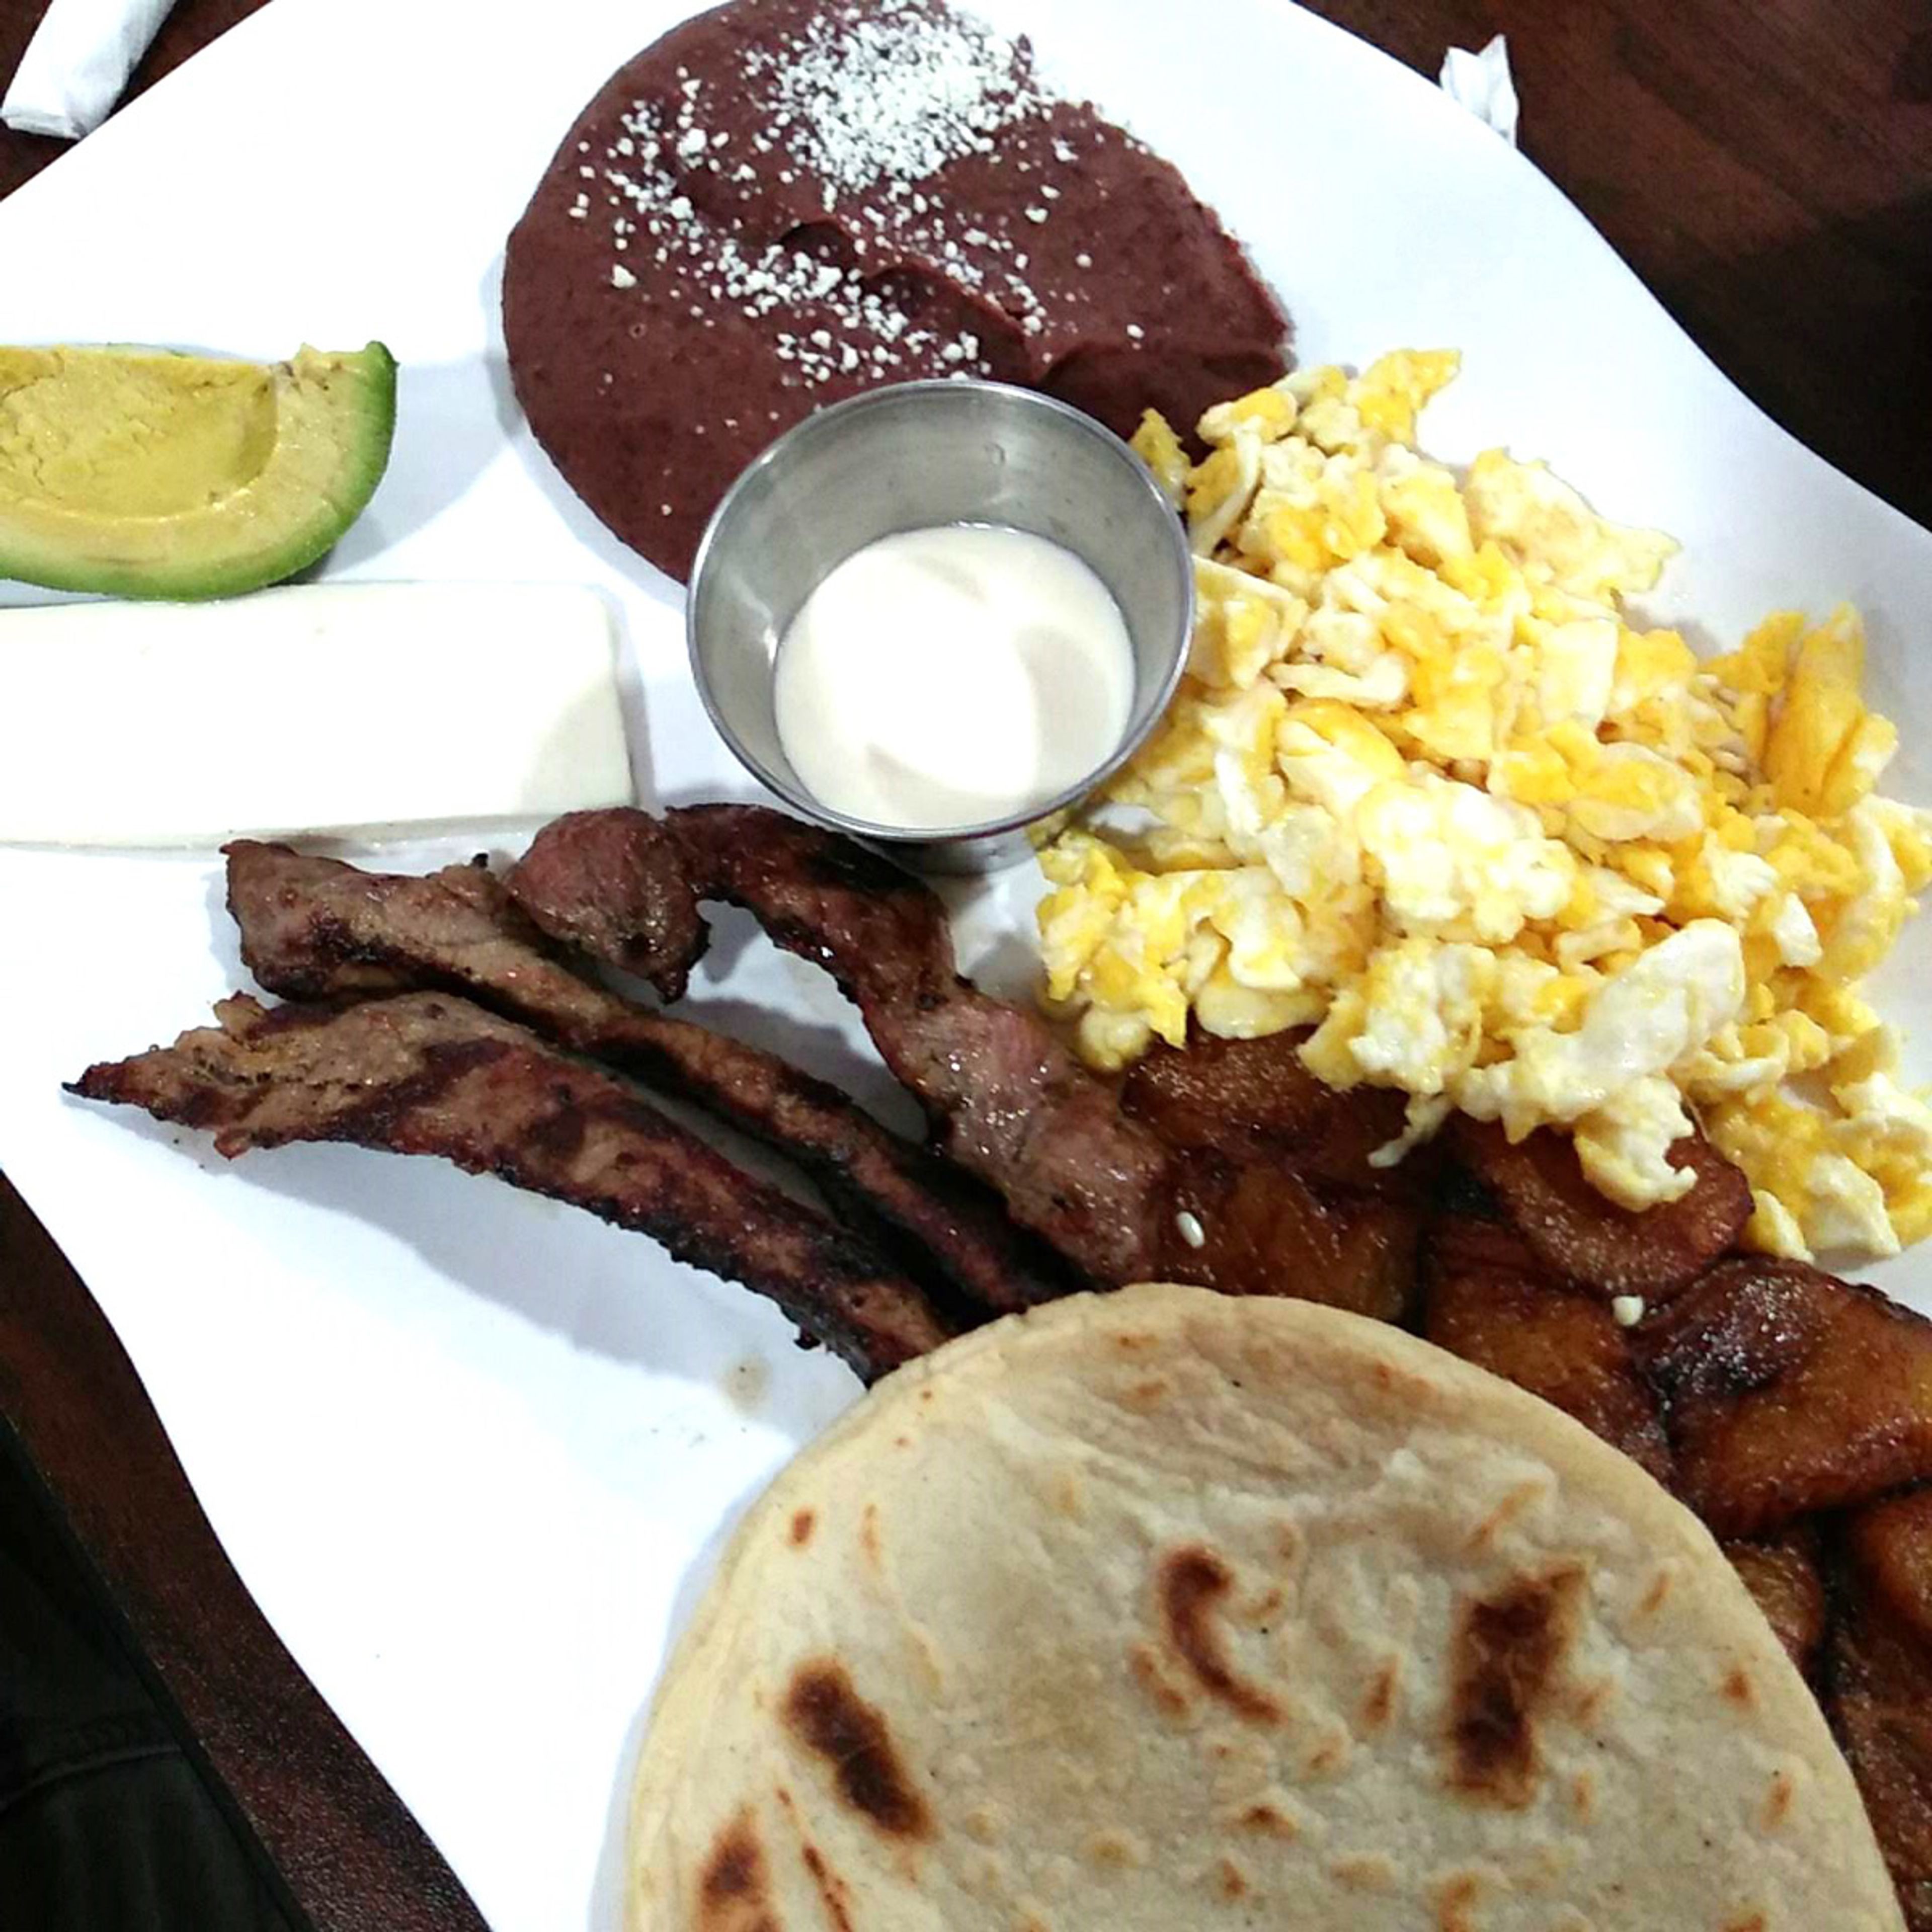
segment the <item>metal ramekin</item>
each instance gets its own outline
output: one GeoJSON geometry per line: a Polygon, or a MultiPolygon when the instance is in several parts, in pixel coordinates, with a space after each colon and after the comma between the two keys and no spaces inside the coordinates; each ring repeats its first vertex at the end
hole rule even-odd
{"type": "Polygon", "coordinates": [[[1022,858],[1032,849],[1028,830],[1078,802],[1116,771],[1149,735],[1175,688],[1186,661],[1193,610],[1192,562],[1182,524],[1142,463],[1120,440],[1080,410],[1033,392],[990,382],[940,379],[882,387],[815,413],[780,438],[745,470],[715,512],[697,553],[686,610],[692,670],[708,714],[728,746],[751,772],[802,817],[880,846],[914,868],[956,872],[988,872],[1022,858]],[[1082,557],[1103,580],[1124,616],[1136,658],[1134,697],[1125,734],[1107,758],[1064,790],[1018,817],[915,831],[850,817],[824,806],[801,783],[782,749],[773,712],[773,662],[786,628],[808,595],[841,562],[879,537],[914,529],[962,524],[1001,525],[1045,536],[1082,557]]]}

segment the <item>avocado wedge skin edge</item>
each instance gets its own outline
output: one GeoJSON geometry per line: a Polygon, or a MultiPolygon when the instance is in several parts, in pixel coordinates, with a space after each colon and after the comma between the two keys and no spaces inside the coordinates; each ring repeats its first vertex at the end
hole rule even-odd
{"type": "MultiPolygon", "coordinates": [[[[0,576],[50,588],[140,598],[194,600],[232,596],[284,580],[316,560],[334,544],[366,507],[386,467],[394,434],[397,364],[385,345],[373,341],[359,352],[323,352],[304,346],[288,363],[251,364],[121,348],[0,352],[0,576]],[[61,375],[82,367],[95,381],[80,390],[92,404],[111,391],[116,359],[145,380],[146,398],[173,384],[181,389],[181,428],[192,432],[199,382],[216,395],[259,374],[262,412],[272,412],[272,434],[259,466],[192,501],[154,511],[90,506],[83,484],[59,494],[37,488],[32,460],[36,396],[59,390],[61,375]],[[49,379],[35,392],[34,374],[49,379]]],[[[120,435],[126,424],[50,421],[48,442],[59,452],[120,435]]],[[[123,435],[116,480],[122,497],[140,494],[140,456],[130,460],[123,435]]],[[[166,424],[146,442],[159,482],[171,460],[166,424]]]]}

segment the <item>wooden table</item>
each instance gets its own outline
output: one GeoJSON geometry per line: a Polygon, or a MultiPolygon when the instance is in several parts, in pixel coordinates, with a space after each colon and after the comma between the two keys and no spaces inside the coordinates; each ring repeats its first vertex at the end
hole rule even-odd
{"type": "MultiPolygon", "coordinates": [[[[1932,524],[1932,22],[1922,0],[1682,0],[1666,10],[1643,0],[1330,0],[1319,10],[1429,74],[1448,44],[1472,47],[1504,31],[1524,102],[1523,146],[1588,215],[1721,367],[1801,439],[1921,521],[1932,524]]],[[[79,1540],[211,1762],[316,1927],[444,1932],[481,1923],[460,1887],[258,1616],[207,1527],[125,1355],[88,1295],[19,1198],[0,1178],[0,1408],[67,1510],[79,1540]]],[[[261,0],[182,0],[134,80],[138,92],[258,5],[261,0]]],[[[57,157],[61,144],[0,132],[0,195],[57,157]]],[[[39,0],[0,0],[0,82],[10,74],[40,11],[39,0]]]]}

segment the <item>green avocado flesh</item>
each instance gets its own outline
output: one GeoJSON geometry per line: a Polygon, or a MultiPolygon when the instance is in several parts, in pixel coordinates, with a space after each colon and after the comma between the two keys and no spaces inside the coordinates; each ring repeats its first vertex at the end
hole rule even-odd
{"type": "Polygon", "coordinates": [[[387,348],[376,342],[356,352],[326,353],[304,346],[290,362],[272,366],[122,347],[0,348],[0,575],[50,587],[138,597],[188,600],[232,595],[281,580],[313,562],[334,544],[366,506],[387,464],[395,417],[396,366],[387,348]]]}

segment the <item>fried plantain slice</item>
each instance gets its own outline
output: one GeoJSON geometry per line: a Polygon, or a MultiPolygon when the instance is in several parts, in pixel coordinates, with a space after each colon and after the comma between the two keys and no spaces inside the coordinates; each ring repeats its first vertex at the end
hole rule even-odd
{"type": "Polygon", "coordinates": [[[1174,1157],[1178,1211],[1166,1236],[1161,1264],[1164,1277],[1238,1294],[1283,1294],[1345,1308],[1373,1318],[1397,1323],[1409,1316],[1414,1298],[1419,1213],[1402,1203],[1343,1188],[1318,1191],[1301,1180],[1286,1160],[1233,1160],[1205,1149],[1178,1152],[1174,1157]]]}
{"type": "Polygon", "coordinates": [[[1866,1502],[1903,1484],[1932,1476],[1932,1325],[1870,1288],[1840,1280],[1804,1264],[1748,1257],[1720,1263],[1676,1300],[1631,1330],[1639,1359],[1662,1399],[1684,1498],[1721,1538],[1760,1537],[1799,1516],[1866,1502]]]}
{"type": "Polygon", "coordinates": [[[1636,1365],[1627,1332],[1600,1300],[1550,1280],[1525,1243],[1508,1228],[1464,1216],[1442,1216],[1424,1236],[1424,1333],[1430,1340],[1526,1388],[1574,1417],[1668,1486],[1672,1478],[1671,1458],[1656,1399],[1636,1365]]]}
{"type": "Polygon", "coordinates": [[[1921,1489],[1868,1506],[1850,1518],[1840,1548],[1840,1607],[1829,1648],[1825,1703],[1853,1771],[1912,1932],[1932,1932],[1932,1489],[1921,1489]]]}
{"type": "Polygon", "coordinates": [[[1669,1150],[1671,1165],[1695,1173],[1694,1185],[1681,1199],[1634,1213],[1600,1193],[1585,1176],[1572,1139],[1546,1127],[1512,1144],[1499,1124],[1457,1116],[1447,1132],[1451,1149],[1489,1188],[1546,1269],[1605,1296],[1636,1295],[1654,1304],[1680,1292],[1733,1245],[1752,1211],[1750,1191],[1742,1174],[1699,1134],[1681,1138],[1669,1150]]]}
{"type": "Polygon", "coordinates": [[[1817,1531],[1813,1525],[1800,1522],[1772,1538],[1759,1541],[1733,1541],[1724,1545],[1724,1550],[1796,1664],[1809,1678],[1814,1673],[1826,1629],[1827,1604],[1817,1531]]]}
{"type": "Polygon", "coordinates": [[[1320,1184],[1413,1195],[1414,1178],[1428,1158],[1420,1150],[1396,1168],[1372,1167],[1370,1156],[1403,1133],[1406,1100],[1399,1091],[1363,1085],[1346,1091],[1327,1086],[1304,1065],[1298,1050],[1308,1034],[1300,1030],[1250,1040],[1220,1039],[1196,1032],[1184,1050],[1157,1044],[1131,1068],[1121,1088],[1123,1106],[1174,1148],[1215,1151],[1238,1162],[1279,1154],[1306,1179],[1320,1184]]]}

